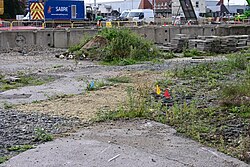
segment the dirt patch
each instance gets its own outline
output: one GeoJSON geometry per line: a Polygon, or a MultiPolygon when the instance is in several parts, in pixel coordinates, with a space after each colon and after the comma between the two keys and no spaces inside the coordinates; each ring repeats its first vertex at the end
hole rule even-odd
{"type": "Polygon", "coordinates": [[[84,45],[81,49],[82,50],[87,49],[91,49],[96,48],[103,47],[107,45],[108,41],[106,38],[100,36],[96,36],[96,37],[92,39],[84,45]]]}
{"type": "Polygon", "coordinates": [[[65,97],[59,98],[52,100],[48,100],[37,103],[26,104],[18,106],[17,109],[26,112],[30,112],[35,111],[48,114],[55,115],[59,115],[67,117],[76,117],[86,121],[88,121],[96,116],[95,115],[99,110],[104,109],[114,109],[126,99],[126,93],[124,85],[119,85],[121,86],[114,87],[114,86],[99,90],[95,91],[91,91],[87,92],[82,95],[77,95],[70,97],[65,97]]]}
{"type": "Polygon", "coordinates": [[[68,117],[76,117],[82,119],[80,120],[88,121],[96,117],[97,112],[104,109],[107,110],[113,110],[123,103],[125,103],[127,99],[127,88],[132,87],[136,88],[137,86],[146,85],[152,85],[156,80],[156,79],[161,77],[160,73],[156,72],[142,72],[136,72],[132,73],[128,72],[124,73],[123,76],[127,76],[132,79],[132,83],[126,83],[120,84],[113,86],[109,86],[99,90],[95,91],[88,91],[80,95],[68,96],[62,97],[58,97],[55,99],[43,101],[34,103],[19,105],[15,108],[24,112],[34,112],[34,111],[47,114],[63,116],[68,117]]]}

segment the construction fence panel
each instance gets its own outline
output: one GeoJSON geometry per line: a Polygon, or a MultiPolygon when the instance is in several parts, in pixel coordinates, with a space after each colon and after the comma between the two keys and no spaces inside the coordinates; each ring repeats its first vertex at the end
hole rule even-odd
{"type": "Polygon", "coordinates": [[[73,28],[92,28],[97,26],[97,23],[93,21],[74,21],[73,24],[73,28]]]}
{"type": "Polygon", "coordinates": [[[20,27],[25,26],[38,27],[42,27],[43,23],[43,21],[12,21],[11,24],[12,27],[20,27]]]}
{"type": "Polygon", "coordinates": [[[73,22],[69,21],[45,21],[44,23],[44,27],[47,28],[73,28],[73,22]]]}
{"type": "Polygon", "coordinates": [[[7,21],[0,21],[0,27],[9,28],[10,28],[11,24],[11,22],[7,21]]]}
{"type": "Polygon", "coordinates": [[[245,19],[244,21],[243,19],[243,24],[250,24],[250,19],[245,19]]]}

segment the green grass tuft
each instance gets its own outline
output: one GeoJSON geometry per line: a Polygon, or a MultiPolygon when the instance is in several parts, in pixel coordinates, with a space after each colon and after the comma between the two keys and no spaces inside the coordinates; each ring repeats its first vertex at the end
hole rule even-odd
{"type": "Polygon", "coordinates": [[[53,140],[53,136],[45,131],[43,128],[36,128],[35,131],[35,141],[40,141],[44,142],[51,141],[53,140]]]}
{"type": "Polygon", "coordinates": [[[108,78],[107,81],[114,83],[130,83],[131,82],[131,78],[124,76],[120,76],[122,77],[117,76],[117,77],[108,78]]]}
{"type": "Polygon", "coordinates": [[[54,79],[51,77],[44,78],[40,78],[37,76],[27,76],[23,74],[19,74],[18,78],[20,78],[15,82],[10,82],[6,80],[5,81],[2,77],[2,79],[0,79],[0,91],[6,91],[11,89],[15,89],[20,87],[29,86],[36,86],[44,84],[47,82],[50,82],[54,79]]]}
{"type": "Polygon", "coordinates": [[[13,146],[6,149],[9,151],[14,151],[23,152],[27,150],[35,148],[31,145],[15,145],[17,146],[13,146]]]}
{"type": "Polygon", "coordinates": [[[0,157],[0,164],[5,162],[9,160],[11,158],[8,156],[2,156],[4,157],[0,157]]]}

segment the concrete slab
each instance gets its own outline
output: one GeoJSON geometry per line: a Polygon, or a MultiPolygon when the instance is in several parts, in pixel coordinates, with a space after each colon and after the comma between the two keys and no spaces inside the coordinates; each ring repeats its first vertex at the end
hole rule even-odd
{"type": "Polygon", "coordinates": [[[4,164],[0,165],[2,167],[59,167],[63,166],[68,167],[119,167],[142,167],[180,167],[184,166],[211,167],[250,167],[245,163],[221,153],[213,149],[205,147],[192,140],[184,138],[178,135],[175,130],[168,126],[151,121],[143,120],[135,120],[133,121],[123,121],[98,124],[94,126],[85,128],[80,132],[69,137],[60,139],[40,145],[35,149],[29,150],[14,157],[4,164]]]}

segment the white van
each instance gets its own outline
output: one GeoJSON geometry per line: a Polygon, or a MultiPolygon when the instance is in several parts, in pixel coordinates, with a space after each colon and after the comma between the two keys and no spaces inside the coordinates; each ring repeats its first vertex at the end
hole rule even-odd
{"type": "Polygon", "coordinates": [[[129,20],[138,21],[143,21],[149,23],[155,22],[154,21],[154,13],[152,9],[134,9],[130,10],[127,16],[127,17],[129,20]]]}
{"type": "Polygon", "coordinates": [[[121,14],[117,19],[117,21],[128,21],[128,18],[127,17],[130,11],[131,10],[124,10],[121,14]]]}
{"type": "Polygon", "coordinates": [[[23,21],[30,21],[30,12],[28,12],[25,17],[22,18],[23,21]]]}

